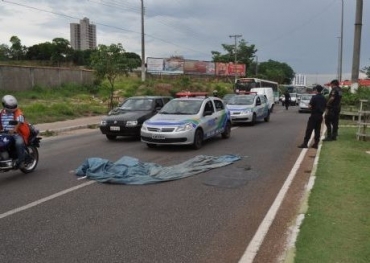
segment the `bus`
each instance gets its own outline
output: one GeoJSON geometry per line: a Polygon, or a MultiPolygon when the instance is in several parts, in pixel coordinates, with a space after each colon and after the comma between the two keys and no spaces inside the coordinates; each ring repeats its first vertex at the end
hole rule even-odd
{"type": "Polygon", "coordinates": [[[270,87],[273,89],[274,93],[275,102],[279,102],[279,87],[278,89],[279,84],[277,82],[266,80],[255,78],[240,78],[235,81],[234,88],[234,93],[248,92],[253,88],[263,88],[270,87]]]}

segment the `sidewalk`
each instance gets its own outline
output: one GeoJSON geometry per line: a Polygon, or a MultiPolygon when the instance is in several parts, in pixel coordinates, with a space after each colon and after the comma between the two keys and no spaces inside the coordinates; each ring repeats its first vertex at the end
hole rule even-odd
{"type": "Polygon", "coordinates": [[[35,124],[35,127],[41,132],[39,133],[43,133],[47,131],[52,132],[61,132],[74,130],[87,128],[90,126],[99,124],[103,116],[93,116],[91,117],[87,117],[79,118],[71,120],[61,121],[50,123],[45,123],[35,124]]]}

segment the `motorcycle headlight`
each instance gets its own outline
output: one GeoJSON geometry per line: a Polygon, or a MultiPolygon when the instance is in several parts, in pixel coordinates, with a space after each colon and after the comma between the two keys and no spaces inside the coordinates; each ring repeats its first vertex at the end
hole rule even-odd
{"type": "Polygon", "coordinates": [[[139,121],[127,121],[126,124],[127,127],[132,127],[137,126],[138,122],[139,121]]]}
{"type": "Polygon", "coordinates": [[[186,124],[179,126],[176,128],[176,132],[180,132],[187,131],[191,130],[193,127],[191,123],[186,123],[186,124]]]}

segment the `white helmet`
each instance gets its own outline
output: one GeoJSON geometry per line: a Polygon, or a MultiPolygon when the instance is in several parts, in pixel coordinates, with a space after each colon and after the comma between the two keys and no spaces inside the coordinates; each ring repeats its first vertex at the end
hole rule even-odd
{"type": "Polygon", "coordinates": [[[17,100],[14,96],[10,95],[5,95],[2,99],[2,103],[3,107],[7,110],[14,111],[17,109],[18,105],[17,100]]]}

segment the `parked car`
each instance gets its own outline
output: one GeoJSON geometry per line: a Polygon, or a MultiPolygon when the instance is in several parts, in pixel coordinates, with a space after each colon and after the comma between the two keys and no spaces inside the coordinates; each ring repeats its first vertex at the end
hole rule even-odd
{"type": "Polygon", "coordinates": [[[251,93],[246,95],[238,95],[230,99],[230,100],[226,106],[230,113],[231,119],[233,124],[242,123],[247,123],[253,125],[258,121],[265,120],[263,121],[268,122],[270,118],[269,104],[265,95],[260,95],[251,93]]]}
{"type": "Polygon", "coordinates": [[[229,138],[231,133],[231,124],[229,112],[227,110],[222,99],[215,97],[183,97],[176,98],[167,103],[155,116],[144,122],[141,129],[141,141],[147,144],[150,149],[158,145],[191,145],[196,149],[201,149],[204,140],[220,135],[225,139],[229,138]]]}
{"type": "Polygon", "coordinates": [[[275,95],[273,89],[269,87],[265,88],[253,88],[252,87],[251,92],[256,92],[257,94],[264,95],[266,96],[269,108],[270,113],[272,113],[274,108],[275,100],[275,95]]]}
{"type": "Polygon", "coordinates": [[[305,112],[309,112],[312,110],[309,107],[309,103],[311,99],[314,94],[301,94],[300,98],[299,107],[299,113],[305,112]]]}
{"type": "Polygon", "coordinates": [[[110,111],[107,116],[102,119],[100,125],[100,131],[105,134],[108,140],[115,140],[117,136],[127,136],[140,137],[140,130],[142,125],[144,121],[148,119],[154,115],[168,102],[173,98],[169,96],[135,96],[127,99],[121,104],[117,107],[110,111]]]}
{"type": "Polygon", "coordinates": [[[227,104],[228,102],[232,97],[238,95],[234,93],[228,93],[230,94],[225,94],[222,99],[223,99],[224,103],[227,104]]]}

